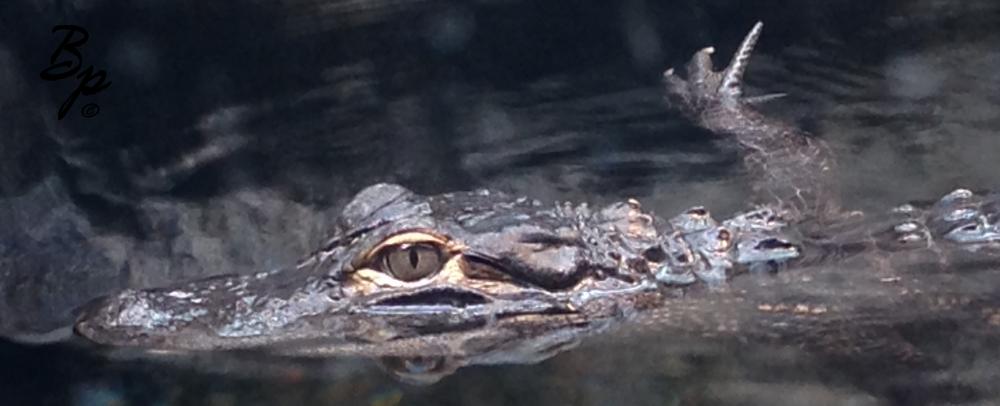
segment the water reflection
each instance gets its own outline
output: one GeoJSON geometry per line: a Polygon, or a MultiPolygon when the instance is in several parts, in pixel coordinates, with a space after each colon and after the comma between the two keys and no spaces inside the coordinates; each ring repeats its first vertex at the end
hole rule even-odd
{"type": "Polygon", "coordinates": [[[582,321],[578,318],[553,317],[539,320],[533,323],[500,323],[464,330],[395,339],[383,342],[324,341],[321,348],[311,353],[287,346],[266,347],[258,350],[218,351],[207,352],[145,349],[124,347],[114,348],[80,343],[99,356],[119,362],[158,364],[195,371],[200,374],[223,374],[229,379],[249,378],[268,381],[299,375],[322,380],[355,373],[335,366],[343,364],[351,365],[362,359],[368,359],[388,376],[403,383],[414,385],[431,385],[465,367],[491,365],[536,364],[575,347],[593,335],[607,330],[619,320],[611,319],[582,321]]]}

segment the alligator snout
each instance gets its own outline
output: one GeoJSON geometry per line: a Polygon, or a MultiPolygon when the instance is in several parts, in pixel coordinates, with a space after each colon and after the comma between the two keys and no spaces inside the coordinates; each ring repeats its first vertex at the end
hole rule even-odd
{"type": "Polygon", "coordinates": [[[164,309],[155,307],[142,292],[134,290],[127,290],[114,295],[97,298],[80,307],[74,329],[76,333],[93,341],[104,344],[143,345],[153,345],[157,343],[156,335],[148,333],[170,328],[171,324],[176,322],[164,309]]]}

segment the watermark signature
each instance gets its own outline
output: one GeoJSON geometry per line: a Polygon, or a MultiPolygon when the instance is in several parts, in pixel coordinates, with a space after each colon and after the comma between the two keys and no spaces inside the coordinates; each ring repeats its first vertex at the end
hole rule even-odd
{"type": "MultiPolygon", "coordinates": [[[[111,82],[107,80],[107,72],[103,70],[96,70],[92,64],[81,71],[83,64],[83,57],[79,49],[89,40],[89,34],[84,28],[73,25],[56,25],[52,30],[53,34],[65,30],[65,35],[53,53],[50,59],[50,65],[40,73],[42,79],[50,81],[71,80],[75,77],[77,85],[60,107],[57,119],[62,120],[80,95],[89,96],[94,95],[110,86],[111,82]]],[[[99,112],[101,107],[94,103],[87,103],[81,108],[80,115],[87,118],[95,117],[99,112]]]]}

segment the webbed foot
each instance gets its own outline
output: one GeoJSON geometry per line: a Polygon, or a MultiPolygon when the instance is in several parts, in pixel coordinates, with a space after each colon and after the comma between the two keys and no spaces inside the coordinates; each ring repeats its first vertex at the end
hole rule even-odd
{"type": "Polygon", "coordinates": [[[743,78],[750,56],[762,31],[763,23],[758,21],[746,36],[727,67],[721,71],[714,71],[711,56],[714,52],[713,46],[704,48],[695,53],[686,67],[686,78],[679,77],[672,68],[663,72],[667,101],[670,106],[694,118],[718,110],[734,110],[744,104],[760,103],[784,96],[784,94],[772,94],[746,98],[742,97],[743,78]]]}

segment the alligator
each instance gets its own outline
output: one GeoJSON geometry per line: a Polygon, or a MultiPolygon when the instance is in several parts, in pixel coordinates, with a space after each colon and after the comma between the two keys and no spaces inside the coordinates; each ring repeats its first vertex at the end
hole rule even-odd
{"type": "Polygon", "coordinates": [[[744,39],[730,63],[720,71],[713,69],[711,46],[694,53],[683,76],[669,68],[663,78],[667,106],[706,130],[735,141],[753,178],[754,199],[748,209],[719,222],[702,206],[669,218],[658,217],[631,199],[601,208],[566,203],[553,205],[489,190],[422,196],[394,184],[377,184],[360,191],[343,210],[328,241],[294,266],[250,275],[219,276],[155,289],[130,289],[92,301],[81,310],[74,329],[78,335],[105,346],[178,351],[258,350],[289,356],[361,355],[379,357],[394,374],[410,381],[431,382],[469,363],[536,362],[571,346],[581,338],[632,324],[695,336],[724,335],[786,343],[824,351],[848,353],[895,346],[890,327],[927,319],[965,320],[976,331],[1000,331],[1000,266],[995,261],[1000,250],[1000,195],[957,189],[935,202],[905,204],[883,213],[865,214],[843,211],[832,176],[836,163],[827,143],[795,126],[761,113],[756,106],[781,95],[743,96],[743,77],[762,28],[759,21],[744,39]]]}

